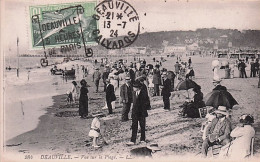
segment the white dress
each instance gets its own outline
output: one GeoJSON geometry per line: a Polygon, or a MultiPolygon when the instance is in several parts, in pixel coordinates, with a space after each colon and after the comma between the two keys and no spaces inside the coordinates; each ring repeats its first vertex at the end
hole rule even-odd
{"type": "Polygon", "coordinates": [[[100,133],[95,130],[99,129],[100,131],[100,122],[98,118],[96,117],[95,117],[92,122],[91,124],[91,128],[89,132],[89,136],[92,137],[99,137],[100,133]]]}
{"type": "Polygon", "coordinates": [[[232,131],[230,135],[232,137],[236,139],[230,142],[232,143],[229,143],[222,148],[220,154],[221,157],[227,156],[233,159],[242,159],[246,157],[246,156],[250,154],[251,139],[255,136],[255,132],[254,128],[250,125],[245,125],[242,127],[237,127],[232,131]]]}

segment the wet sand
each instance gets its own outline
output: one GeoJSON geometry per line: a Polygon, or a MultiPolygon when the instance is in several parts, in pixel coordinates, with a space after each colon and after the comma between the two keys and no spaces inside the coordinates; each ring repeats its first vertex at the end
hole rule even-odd
{"type": "MultiPolygon", "coordinates": [[[[25,133],[7,141],[5,148],[6,152],[22,157],[26,154],[34,154],[36,159],[40,159],[40,155],[45,154],[59,154],[57,153],[76,155],[90,155],[94,156],[103,155],[116,155],[118,159],[120,155],[125,156],[129,155],[131,149],[142,146],[141,144],[129,147],[125,143],[129,141],[131,136],[131,121],[125,122],[120,121],[122,105],[117,102],[114,116],[101,118],[106,124],[106,128],[103,133],[109,145],[103,145],[103,147],[98,149],[91,148],[91,140],[88,136],[91,122],[93,118],[85,119],[80,119],[78,115],[78,110],[77,105],[70,107],[66,107],[66,95],[58,95],[53,97],[54,104],[47,108],[47,113],[40,117],[40,121],[36,129],[25,133]]],[[[202,141],[202,133],[200,132],[201,124],[206,119],[199,119],[183,118],[178,116],[179,106],[184,100],[184,98],[177,98],[173,95],[171,102],[171,111],[164,111],[163,106],[162,97],[151,97],[152,110],[148,112],[149,116],[146,123],[146,135],[148,143],[158,143],[162,151],[155,153],[154,157],[162,157],[175,156],[183,158],[192,157],[199,157],[202,141]]],[[[259,101],[260,91],[257,87],[258,78],[246,78],[248,79],[237,78],[233,79],[227,79],[222,81],[222,85],[226,86],[228,90],[238,102],[239,106],[234,107],[232,111],[232,129],[238,122],[238,117],[242,114],[246,113],[253,114],[255,120],[254,127],[256,131],[256,136],[254,145],[255,157],[259,157],[260,147],[260,126],[259,111],[260,99],[259,101]]],[[[201,86],[204,96],[213,89],[212,78],[211,62],[214,58],[202,58],[197,56],[192,58],[196,77],[195,81],[201,86]]],[[[104,103],[104,92],[94,93],[95,89],[90,74],[87,79],[90,85],[89,102],[89,114],[98,111],[103,111],[106,115],[109,110],[102,110],[104,103]]],[[[173,71],[174,58],[167,58],[167,61],[163,63],[163,67],[173,71]]],[[[148,63],[153,58],[147,58],[148,63]]],[[[235,72],[236,78],[239,72],[235,72]]],[[[102,85],[99,91],[103,90],[102,85]]],[[[138,133],[138,138],[141,136],[138,133]]]]}

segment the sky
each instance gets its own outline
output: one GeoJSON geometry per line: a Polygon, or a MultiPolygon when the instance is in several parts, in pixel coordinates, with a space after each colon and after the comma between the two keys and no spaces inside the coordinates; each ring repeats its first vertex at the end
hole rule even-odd
{"type": "MultiPolygon", "coordinates": [[[[198,28],[210,28],[214,27],[224,29],[235,29],[242,30],[249,29],[260,30],[260,0],[206,0],[140,0],[127,0],[136,10],[140,18],[141,29],[141,33],[148,32],[180,30],[195,30],[198,28]]],[[[4,23],[4,29],[2,29],[4,36],[4,48],[14,50],[14,46],[16,49],[16,40],[18,36],[21,48],[21,54],[30,48],[30,31],[28,10],[29,6],[44,4],[51,4],[73,2],[83,2],[89,0],[14,0],[2,0],[1,9],[1,23],[4,23]]]]}

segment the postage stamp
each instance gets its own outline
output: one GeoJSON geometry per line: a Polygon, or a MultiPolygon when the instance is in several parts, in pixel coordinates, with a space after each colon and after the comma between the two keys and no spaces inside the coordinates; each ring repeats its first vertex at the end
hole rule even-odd
{"type": "Polygon", "coordinates": [[[132,44],[137,38],[139,34],[140,30],[140,23],[138,14],[134,8],[133,6],[132,6],[127,2],[123,0],[115,0],[117,1],[109,0],[105,0],[98,4],[95,8],[96,14],[93,15],[93,18],[99,21],[99,29],[93,31],[93,34],[95,37],[96,42],[108,49],[120,49],[128,46],[132,44]]]}
{"type": "Polygon", "coordinates": [[[97,2],[85,2],[83,3],[73,3],[54,5],[30,6],[31,25],[32,45],[35,48],[43,47],[44,49],[50,47],[59,47],[61,52],[72,51],[70,50],[80,49],[83,45],[85,49],[85,53],[91,53],[90,49],[85,47],[87,45],[96,43],[93,34],[92,36],[92,31],[97,29],[97,21],[91,17],[95,13],[94,8],[97,2]]]}

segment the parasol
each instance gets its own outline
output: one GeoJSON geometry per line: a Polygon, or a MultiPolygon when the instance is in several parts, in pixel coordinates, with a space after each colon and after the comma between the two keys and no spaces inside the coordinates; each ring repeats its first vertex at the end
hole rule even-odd
{"type": "Polygon", "coordinates": [[[213,91],[207,94],[204,98],[204,99],[206,106],[212,106],[217,109],[219,105],[220,106],[224,106],[228,108],[226,109],[232,109],[233,106],[238,104],[237,102],[229,92],[224,90],[213,90],[213,91]]]}
{"type": "Polygon", "coordinates": [[[200,87],[197,83],[190,79],[186,79],[183,81],[179,82],[176,88],[178,90],[188,90],[192,88],[197,88],[195,87],[200,88],[200,87]]]}

